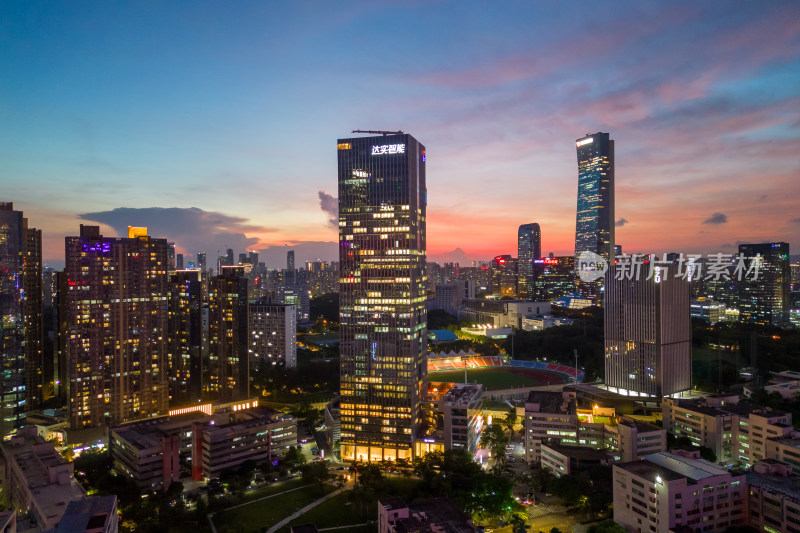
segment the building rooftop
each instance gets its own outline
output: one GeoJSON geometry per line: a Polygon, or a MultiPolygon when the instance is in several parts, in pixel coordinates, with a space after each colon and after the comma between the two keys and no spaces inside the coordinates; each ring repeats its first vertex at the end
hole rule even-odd
{"type": "Polygon", "coordinates": [[[664,428],[649,423],[634,419],[624,417],[619,420],[619,424],[625,425],[629,427],[635,427],[638,433],[642,433],[657,432],[662,430],[664,428]]]}
{"type": "Polygon", "coordinates": [[[605,461],[610,459],[609,455],[603,451],[581,446],[567,446],[551,440],[547,442],[542,442],[542,447],[546,447],[555,451],[569,458],[573,458],[582,461],[605,461]]]}
{"type": "Polygon", "coordinates": [[[781,444],[781,445],[789,447],[800,450],[800,438],[794,437],[774,437],[767,440],[775,442],[781,444]]]}
{"type": "Polygon", "coordinates": [[[447,533],[474,533],[476,529],[470,517],[462,511],[450,500],[446,498],[436,498],[408,505],[398,498],[381,499],[378,503],[391,510],[408,508],[409,518],[401,518],[394,522],[394,528],[397,533],[424,533],[428,532],[447,533]]]}
{"type": "Polygon", "coordinates": [[[705,478],[728,474],[728,470],[703,459],[693,459],[662,452],[644,456],[644,460],[670,470],[693,481],[698,481],[705,478]]]}
{"type": "Polygon", "coordinates": [[[780,494],[796,502],[800,502],[800,477],[796,476],[784,476],[776,474],[764,474],[753,471],[748,471],[745,475],[749,486],[757,486],[769,491],[780,494]]]}
{"type": "Polygon", "coordinates": [[[81,533],[107,527],[114,518],[117,507],[117,496],[96,496],[70,502],[65,511],[55,533],[81,533]]]}
{"type": "Polygon", "coordinates": [[[539,404],[539,412],[546,413],[565,413],[569,410],[569,414],[575,414],[576,409],[574,400],[570,398],[565,399],[563,393],[559,391],[531,391],[526,403],[534,403],[539,404]]]}
{"type": "Polygon", "coordinates": [[[669,453],[660,452],[645,456],[641,461],[637,461],[615,465],[616,466],[641,477],[648,478],[655,480],[657,476],[666,481],[673,481],[681,479],[686,479],[688,483],[692,484],[711,477],[732,474],[729,470],[720,467],[708,461],[701,459],[692,459],[669,453]]]}
{"type": "Polygon", "coordinates": [[[428,332],[429,336],[433,336],[436,341],[454,341],[459,340],[455,333],[449,330],[429,330],[428,332]]]}
{"type": "Polygon", "coordinates": [[[24,482],[40,513],[46,520],[52,520],[61,516],[71,500],[85,498],[85,491],[73,478],[73,465],[65,460],[55,449],[53,443],[39,437],[35,426],[26,426],[17,431],[9,441],[0,443],[6,461],[15,465],[9,468],[23,479],[19,482],[24,482]]]}
{"type": "Polygon", "coordinates": [[[750,403],[730,404],[718,407],[710,406],[702,399],[680,399],[675,401],[675,405],[680,408],[712,416],[717,416],[731,414],[748,417],[753,414],[769,418],[786,416],[788,413],[784,411],[761,407],[750,403]]]}
{"type": "Polygon", "coordinates": [[[482,385],[470,384],[455,384],[443,397],[443,401],[449,405],[458,406],[467,406],[471,403],[476,400],[476,396],[480,396],[482,389],[482,385]]]}

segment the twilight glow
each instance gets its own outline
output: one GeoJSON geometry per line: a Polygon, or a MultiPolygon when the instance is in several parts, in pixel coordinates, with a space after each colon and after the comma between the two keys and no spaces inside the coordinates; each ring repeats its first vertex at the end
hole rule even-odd
{"type": "Polygon", "coordinates": [[[281,251],[286,244],[323,259],[335,259],[335,242],[336,140],[354,129],[402,129],[426,144],[428,161],[428,245],[431,258],[465,260],[516,252],[517,226],[534,221],[541,225],[543,253],[572,254],[574,243],[577,176],[575,140],[588,132],[609,131],[616,142],[616,241],[627,251],[734,251],[737,242],[788,241],[794,254],[800,246],[800,2],[763,3],[624,2],[581,8],[581,4],[456,2],[128,3],[1,3],[0,14],[0,200],[15,202],[34,226],[43,229],[46,259],[52,264],[63,263],[64,235],[77,233],[79,223],[99,223],[110,236],[128,224],[148,226],[152,235],[170,237],[183,252],[256,249],[281,251]]]}

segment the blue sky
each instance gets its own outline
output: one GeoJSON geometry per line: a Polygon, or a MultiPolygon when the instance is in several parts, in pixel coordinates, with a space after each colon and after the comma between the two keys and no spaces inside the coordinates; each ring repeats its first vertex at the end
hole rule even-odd
{"type": "Polygon", "coordinates": [[[617,141],[616,239],[628,251],[733,251],[737,242],[783,240],[800,249],[800,3],[762,3],[668,2],[553,3],[549,2],[235,2],[47,2],[3,2],[0,11],[0,199],[13,202],[45,235],[45,255],[52,264],[63,260],[63,235],[76,233],[80,223],[100,223],[109,235],[128,224],[149,225],[153,235],[171,237],[185,253],[230,247],[277,251],[296,246],[308,256],[334,257],[336,233],[319,199],[336,193],[335,141],[355,129],[401,129],[415,135],[428,148],[429,252],[433,258],[483,258],[514,251],[517,225],[536,221],[542,226],[543,252],[569,253],[573,243],[577,172],[573,141],[586,133],[608,130],[617,141]]]}

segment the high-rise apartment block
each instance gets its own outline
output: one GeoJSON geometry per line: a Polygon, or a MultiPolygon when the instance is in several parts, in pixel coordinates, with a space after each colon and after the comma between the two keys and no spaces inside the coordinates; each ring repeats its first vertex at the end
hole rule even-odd
{"type": "Polygon", "coordinates": [[[738,296],[741,321],[765,325],[782,325],[788,322],[791,287],[791,271],[789,257],[789,244],[784,242],[758,244],[739,244],[739,254],[744,257],[748,267],[752,267],[752,270],[744,272],[738,284],[739,291],[738,296]],[[759,261],[759,265],[753,265],[753,261],[759,261]]]}
{"type": "Polygon", "coordinates": [[[43,370],[44,366],[42,333],[43,329],[41,231],[27,226],[28,222],[21,211],[15,211],[12,203],[0,202],[0,366],[0,434],[9,434],[11,430],[24,424],[26,409],[35,408],[43,400],[43,370]]]}
{"type": "Polygon", "coordinates": [[[204,388],[208,397],[220,401],[230,401],[248,398],[249,388],[248,336],[248,281],[244,274],[244,268],[239,266],[222,266],[220,274],[212,278],[209,293],[209,362],[206,381],[204,388]]]}
{"type": "Polygon", "coordinates": [[[252,372],[264,367],[277,365],[282,362],[288,368],[295,368],[297,364],[297,347],[296,343],[297,327],[297,315],[295,306],[290,304],[281,304],[264,301],[249,304],[249,362],[252,372]]]}
{"type": "Polygon", "coordinates": [[[691,329],[689,283],[685,278],[675,276],[675,265],[654,266],[652,274],[629,275],[620,264],[611,266],[606,274],[605,281],[606,290],[604,307],[605,327],[605,382],[609,389],[624,394],[658,397],[669,396],[691,388],[691,329]]]}
{"type": "Polygon", "coordinates": [[[69,374],[69,412],[71,428],[77,429],[118,423],[136,418],[161,414],[167,412],[169,399],[167,350],[168,296],[168,245],[166,240],[148,237],[146,228],[129,228],[128,238],[113,238],[101,236],[99,227],[81,225],[80,235],[66,237],[66,281],[65,310],[67,370],[69,374]]]}
{"type": "Polygon", "coordinates": [[[426,222],[425,147],[410,135],[398,133],[374,137],[339,139],[338,144],[339,240],[340,248],[341,454],[343,460],[389,460],[413,458],[421,419],[421,408],[427,389],[426,274],[426,222]]]}
{"type": "Polygon", "coordinates": [[[517,296],[521,299],[533,299],[535,294],[535,278],[539,271],[538,267],[535,261],[541,258],[541,231],[538,223],[532,223],[519,226],[518,231],[518,285],[517,296]]]}
{"type": "Polygon", "coordinates": [[[202,394],[202,369],[204,356],[203,327],[203,308],[205,296],[201,270],[178,270],[170,274],[169,287],[169,338],[168,342],[170,371],[170,407],[188,405],[200,399],[202,394]]]}

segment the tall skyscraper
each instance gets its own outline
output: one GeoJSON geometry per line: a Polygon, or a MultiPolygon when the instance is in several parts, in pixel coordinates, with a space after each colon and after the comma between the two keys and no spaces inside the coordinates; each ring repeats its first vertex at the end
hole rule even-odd
{"type": "Polygon", "coordinates": [[[491,291],[495,298],[518,298],[517,292],[518,282],[518,270],[517,259],[509,255],[501,255],[494,258],[491,263],[491,291]]]}
{"type": "Polygon", "coordinates": [[[0,434],[7,435],[15,428],[24,425],[25,411],[38,406],[42,399],[43,389],[43,369],[44,365],[42,343],[43,320],[42,289],[41,231],[28,227],[28,222],[21,211],[15,211],[11,202],[0,202],[0,369],[0,434]]]}
{"type": "Polygon", "coordinates": [[[379,460],[410,459],[415,455],[422,414],[421,407],[427,390],[426,241],[426,214],[425,147],[411,135],[399,134],[338,140],[339,235],[340,251],[341,455],[343,460],[379,460]]]}
{"type": "Polygon", "coordinates": [[[209,397],[216,400],[231,401],[248,398],[249,392],[248,334],[248,282],[242,266],[223,266],[219,275],[212,279],[209,294],[209,368],[206,389],[209,397]]]}
{"type": "Polygon", "coordinates": [[[113,238],[101,236],[99,227],[81,225],[79,236],[66,237],[66,280],[65,313],[67,369],[69,376],[69,411],[71,427],[75,429],[117,424],[131,419],[162,414],[168,410],[169,393],[168,388],[167,335],[168,309],[168,245],[166,239],[156,239],[147,235],[147,228],[129,227],[128,238],[113,238]]]}
{"type": "Polygon", "coordinates": [[[291,271],[295,270],[295,254],[294,250],[291,250],[287,252],[287,270],[291,271]]]}
{"type": "Polygon", "coordinates": [[[204,291],[200,270],[179,270],[170,274],[169,287],[169,338],[168,342],[170,371],[169,370],[170,408],[188,405],[200,399],[202,395],[202,364],[204,359],[203,340],[203,313],[204,291]]]}
{"type": "Polygon", "coordinates": [[[604,306],[605,332],[605,383],[610,389],[624,394],[662,397],[691,389],[691,343],[690,292],[688,279],[675,276],[676,265],[656,266],[650,280],[644,271],[641,276],[628,276],[621,265],[612,265],[605,277],[606,288],[604,306]]]}
{"type": "MultiPolygon", "coordinates": [[[[614,258],[614,142],[608,133],[599,132],[576,140],[579,177],[578,184],[575,250],[576,269],[580,266],[577,261],[582,252],[591,252],[600,256],[608,262],[614,258]]],[[[599,291],[602,279],[597,284],[591,285],[586,289],[599,291]]]]}
{"type": "Polygon", "coordinates": [[[745,266],[754,268],[748,275],[742,274],[742,280],[737,282],[739,290],[738,298],[741,321],[767,325],[782,325],[788,322],[791,290],[791,269],[789,259],[789,244],[784,242],[756,244],[739,244],[739,254],[747,258],[745,266]],[[751,264],[757,256],[761,257],[756,276],[756,268],[751,264]]]}
{"type": "Polygon", "coordinates": [[[539,223],[531,223],[519,226],[518,233],[518,285],[517,296],[521,299],[532,299],[535,292],[535,280],[537,272],[537,267],[534,261],[541,258],[541,233],[539,223]]]}

